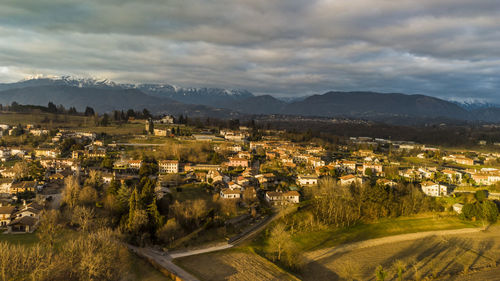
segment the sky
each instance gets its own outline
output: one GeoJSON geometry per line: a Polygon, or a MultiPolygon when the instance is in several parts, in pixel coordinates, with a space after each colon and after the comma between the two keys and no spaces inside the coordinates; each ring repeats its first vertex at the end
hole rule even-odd
{"type": "Polygon", "coordinates": [[[39,75],[106,78],[116,82],[147,83],[166,83],[186,87],[210,87],[246,89],[256,94],[268,94],[285,97],[319,94],[332,90],[351,91],[361,90],[425,94],[448,99],[500,102],[500,2],[496,0],[300,0],[79,0],[0,0],[0,82],[12,82],[39,75]]]}

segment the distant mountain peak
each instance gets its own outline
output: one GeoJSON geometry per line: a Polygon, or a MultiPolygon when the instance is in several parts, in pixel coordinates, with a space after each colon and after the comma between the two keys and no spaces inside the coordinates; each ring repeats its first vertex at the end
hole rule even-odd
{"type": "Polygon", "coordinates": [[[492,103],[484,99],[470,98],[450,98],[449,101],[467,110],[473,110],[487,108],[499,107],[499,105],[494,103],[492,103]]]}

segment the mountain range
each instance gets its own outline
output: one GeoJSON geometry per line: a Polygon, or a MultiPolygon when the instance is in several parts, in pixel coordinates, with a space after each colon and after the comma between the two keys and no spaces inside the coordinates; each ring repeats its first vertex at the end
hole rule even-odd
{"type": "Polygon", "coordinates": [[[246,90],[232,90],[213,88],[184,88],[166,84],[120,84],[107,80],[85,79],[75,79],[68,76],[55,79],[44,78],[24,80],[19,82],[0,84],[0,104],[10,104],[15,101],[21,104],[46,105],[50,101],[58,105],[61,104],[67,107],[73,106],[81,111],[89,105],[99,112],[108,112],[114,110],[125,110],[131,108],[138,110],[148,108],[152,113],[184,114],[201,117],[234,118],[246,115],[267,115],[271,114],[352,118],[382,121],[413,118],[424,119],[440,119],[470,121],[500,122],[500,109],[494,105],[485,103],[474,104],[470,102],[464,103],[454,102],[424,95],[409,95],[397,93],[355,92],[332,92],[293,99],[279,99],[269,95],[257,96],[246,90]]]}

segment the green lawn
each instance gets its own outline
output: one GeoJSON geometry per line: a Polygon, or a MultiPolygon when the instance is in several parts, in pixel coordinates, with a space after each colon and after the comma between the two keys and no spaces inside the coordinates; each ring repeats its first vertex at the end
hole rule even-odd
{"type": "Polygon", "coordinates": [[[410,233],[439,230],[456,229],[474,227],[479,226],[471,222],[463,221],[453,216],[440,217],[433,215],[421,215],[413,217],[403,217],[391,219],[389,218],[382,219],[377,222],[368,224],[359,224],[355,226],[347,228],[329,228],[322,230],[301,233],[294,235],[293,239],[299,246],[302,250],[306,251],[335,246],[340,244],[349,243],[388,236],[410,233]]]}
{"type": "Polygon", "coordinates": [[[182,191],[177,191],[177,189],[175,188],[171,188],[174,200],[182,201],[199,199],[210,200],[213,196],[205,190],[205,189],[194,184],[187,184],[180,187],[182,191]]]}

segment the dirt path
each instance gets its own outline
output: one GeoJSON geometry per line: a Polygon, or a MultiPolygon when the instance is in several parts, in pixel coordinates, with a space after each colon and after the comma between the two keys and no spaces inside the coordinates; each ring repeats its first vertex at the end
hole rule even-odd
{"type": "Polygon", "coordinates": [[[218,251],[228,249],[234,246],[233,245],[227,243],[223,243],[223,244],[215,246],[211,246],[211,247],[194,250],[185,251],[173,252],[169,253],[168,256],[172,259],[174,259],[189,256],[218,251]]]}
{"type": "Polygon", "coordinates": [[[381,245],[386,244],[415,240],[432,236],[439,236],[450,235],[465,234],[474,233],[478,232],[482,230],[481,228],[466,228],[462,229],[433,231],[413,233],[404,234],[373,239],[342,245],[336,247],[317,250],[306,253],[305,255],[307,259],[314,260],[320,259],[324,257],[334,255],[334,254],[346,252],[364,248],[372,247],[381,245]]]}

